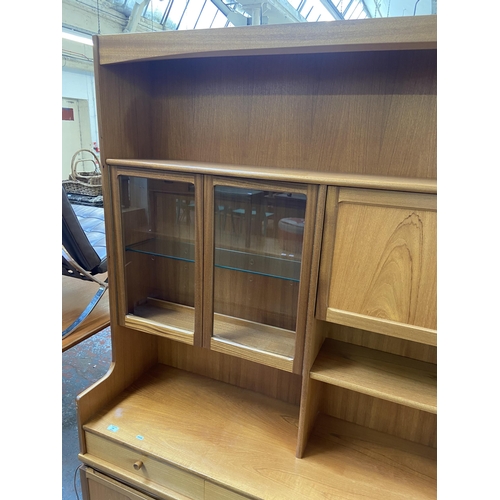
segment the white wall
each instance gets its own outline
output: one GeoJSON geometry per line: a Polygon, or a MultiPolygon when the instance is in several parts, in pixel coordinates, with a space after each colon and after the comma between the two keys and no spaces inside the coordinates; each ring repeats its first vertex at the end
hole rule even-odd
{"type": "Polygon", "coordinates": [[[91,140],[99,145],[98,136],[97,118],[96,113],[95,83],[93,73],[74,69],[68,69],[63,67],[62,72],[62,97],[77,99],[84,99],[88,101],[89,105],[89,113],[91,136],[91,140]]]}

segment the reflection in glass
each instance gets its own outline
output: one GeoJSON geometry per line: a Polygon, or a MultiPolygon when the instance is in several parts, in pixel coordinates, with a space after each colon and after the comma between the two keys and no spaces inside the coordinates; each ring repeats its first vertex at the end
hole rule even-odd
{"type": "Polygon", "coordinates": [[[306,203],[306,195],[301,193],[291,193],[217,185],[214,190],[215,244],[214,271],[214,335],[217,339],[292,358],[294,352],[298,294],[299,290],[306,203]]]}
{"type": "Polygon", "coordinates": [[[121,211],[124,247],[127,311],[134,316],[146,319],[168,327],[173,327],[190,333],[194,332],[194,237],[195,233],[194,184],[183,182],[120,176],[121,211]]]}

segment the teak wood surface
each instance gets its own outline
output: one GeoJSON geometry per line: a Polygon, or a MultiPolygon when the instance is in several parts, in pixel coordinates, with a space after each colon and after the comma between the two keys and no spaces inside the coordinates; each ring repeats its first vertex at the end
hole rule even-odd
{"type": "Polygon", "coordinates": [[[127,62],[162,59],[265,54],[270,55],[296,53],[307,53],[424,49],[435,49],[437,45],[437,25],[435,16],[421,16],[414,18],[404,18],[344,21],[340,23],[321,23],[312,27],[307,23],[290,26],[284,25],[273,25],[234,28],[230,30],[221,29],[163,32],[134,34],[133,36],[107,35],[96,37],[99,42],[99,64],[104,65],[127,62]]]}
{"type": "Polygon", "coordinates": [[[415,360],[411,361],[395,355],[346,343],[330,340],[325,342],[310,373],[311,378],[334,385],[432,413],[437,413],[437,378],[436,365],[415,360]]]}
{"type": "MultiPolygon", "coordinates": [[[[320,419],[317,434],[311,439],[307,452],[301,460],[295,458],[298,407],[196,375],[159,365],[122,394],[119,399],[103,408],[84,428],[98,439],[92,439],[96,447],[126,447],[130,456],[154,457],[187,472],[195,473],[196,477],[214,479],[224,487],[243,492],[255,498],[296,499],[313,500],[327,497],[353,499],[365,496],[374,499],[435,498],[435,453],[427,448],[366,430],[357,438],[355,426],[326,418],[320,419]]],[[[145,488],[156,483],[152,469],[150,479],[141,483],[145,488]]],[[[118,453],[112,460],[119,467],[124,467],[118,453]]],[[[141,474],[133,474],[137,482],[141,474]]]]}
{"type": "MultiPolygon", "coordinates": [[[[329,274],[330,279],[322,282],[320,308],[317,312],[318,317],[333,322],[430,344],[436,344],[437,311],[436,280],[437,273],[436,252],[437,229],[436,206],[436,196],[420,194],[408,195],[404,193],[341,188],[338,195],[338,214],[331,210],[325,228],[327,246],[323,252],[324,257],[322,275],[329,274]]],[[[337,196],[332,190],[330,196],[337,196]]]]}
{"type": "MultiPolygon", "coordinates": [[[[436,191],[436,16],[414,17],[341,22],[94,37],[95,67],[109,262],[113,363],[106,377],[77,397],[82,461],[108,475],[160,498],[178,498],[166,487],[157,488],[119,460],[138,451],[160,464],[172,464],[205,481],[205,498],[241,493],[258,498],[368,498],[372,499],[436,498],[436,414],[422,410],[418,397],[398,394],[413,407],[401,404],[378,397],[384,382],[372,388],[357,369],[347,389],[333,384],[341,374],[329,375],[336,362],[327,363],[322,374],[310,373],[325,341],[334,340],[365,348],[368,380],[377,357],[373,350],[393,354],[393,365],[415,367],[414,360],[436,364],[435,329],[417,308],[412,310],[417,324],[370,322],[362,314],[329,307],[331,274],[337,271],[335,257],[347,264],[348,272],[357,272],[350,256],[350,227],[338,228],[354,214],[359,222],[361,211],[386,212],[407,210],[433,214],[436,191]],[[236,181],[300,183],[319,190],[306,296],[300,300],[305,322],[304,357],[294,373],[208,348],[201,335],[190,344],[122,325],[130,305],[127,301],[147,292],[137,283],[127,291],[119,285],[122,272],[118,192],[111,190],[110,171],[113,167],[163,178],[173,175],[207,178],[212,175],[236,181]],[[110,433],[106,426],[119,414],[122,432],[110,433]],[[92,433],[92,445],[102,457],[88,453],[85,432],[92,433]],[[140,429],[153,438],[139,442],[134,433],[140,429]],[[115,458],[111,450],[110,442],[121,450],[115,458]],[[405,324],[409,335],[395,336],[405,324]],[[112,466],[104,457],[119,461],[112,466]]],[[[194,272],[199,300],[194,314],[198,325],[210,321],[203,285],[207,280],[206,268],[194,272]]],[[[212,218],[204,219],[203,203],[196,203],[202,238],[212,218]]],[[[421,263],[435,259],[431,244],[422,251],[421,263]]],[[[432,284],[427,299],[432,323],[435,319],[432,284]]],[[[422,371],[417,369],[412,383],[417,394],[422,371]]],[[[140,213],[126,215],[139,226],[140,213]]],[[[203,181],[196,189],[203,194],[206,187],[203,181]]],[[[424,221],[432,234],[435,224],[424,221]]],[[[371,222],[385,220],[372,214],[371,222]]],[[[422,266],[424,276],[432,264],[422,266]]]]}

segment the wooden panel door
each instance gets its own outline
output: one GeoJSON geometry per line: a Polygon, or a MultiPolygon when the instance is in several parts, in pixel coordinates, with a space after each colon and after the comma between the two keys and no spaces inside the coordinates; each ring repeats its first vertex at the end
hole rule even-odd
{"type": "Polygon", "coordinates": [[[436,305],[436,234],[437,228],[436,205],[436,195],[395,192],[364,189],[343,189],[329,188],[322,259],[320,290],[317,317],[332,322],[428,344],[435,345],[437,316],[436,305]]]}

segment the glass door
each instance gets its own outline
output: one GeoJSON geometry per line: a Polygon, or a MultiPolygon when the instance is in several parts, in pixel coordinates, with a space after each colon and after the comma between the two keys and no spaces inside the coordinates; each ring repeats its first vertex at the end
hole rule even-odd
{"type": "Polygon", "coordinates": [[[121,318],[125,326],[189,343],[201,345],[201,292],[197,290],[202,274],[202,226],[200,222],[202,201],[198,202],[198,196],[202,196],[202,179],[194,176],[152,173],[138,176],[134,171],[118,170],[114,187],[117,197],[119,219],[117,227],[121,227],[119,244],[122,273],[118,273],[123,282],[120,288],[124,292],[120,302],[121,318]],[[199,332],[199,342],[194,341],[195,330],[199,332]]]}
{"type": "Polygon", "coordinates": [[[298,344],[302,348],[305,317],[298,310],[299,296],[305,292],[302,271],[303,258],[305,254],[310,258],[313,226],[309,218],[314,215],[309,208],[309,187],[300,185],[265,184],[251,181],[237,182],[225,179],[212,178],[207,182],[205,206],[207,214],[213,214],[211,226],[207,227],[206,242],[207,255],[205,284],[213,283],[213,294],[207,298],[205,322],[205,343],[209,343],[211,349],[235,355],[292,372],[298,344]]]}

